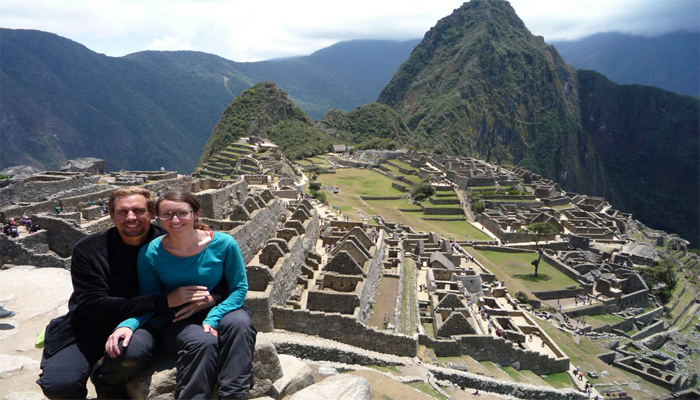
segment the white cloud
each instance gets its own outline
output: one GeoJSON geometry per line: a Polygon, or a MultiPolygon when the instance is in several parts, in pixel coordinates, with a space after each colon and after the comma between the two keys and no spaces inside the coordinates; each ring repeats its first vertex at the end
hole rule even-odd
{"type": "MultiPolygon", "coordinates": [[[[388,39],[403,40],[419,38],[441,18],[448,15],[462,4],[460,0],[358,0],[351,2],[339,2],[315,0],[282,1],[216,0],[6,0],[0,3],[0,26],[10,28],[37,29],[56,33],[84,44],[95,51],[116,56],[147,49],[196,50],[217,54],[236,61],[248,61],[307,54],[341,40],[362,39],[388,39]]],[[[531,31],[549,40],[578,38],[598,32],[615,30],[629,33],[653,35],[679,29],[699,30],[700,0],[511,0],[512,5],[531,31]]]]}

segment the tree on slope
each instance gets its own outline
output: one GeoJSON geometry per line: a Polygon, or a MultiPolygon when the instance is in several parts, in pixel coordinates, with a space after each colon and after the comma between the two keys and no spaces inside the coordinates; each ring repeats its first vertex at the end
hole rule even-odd
{"type": "Polygon", "coordinates": [[[534,236],[535,244],[539,255],[537,260],[533,260],[531,264],[535,267],[535,278],[538,274],[538,270],[546,245],[546,241],[550,238],[554,238],[557,232],[557,228],[549,222],[537,222],[520,229],[518,233],[531,235],[534,236]]]}

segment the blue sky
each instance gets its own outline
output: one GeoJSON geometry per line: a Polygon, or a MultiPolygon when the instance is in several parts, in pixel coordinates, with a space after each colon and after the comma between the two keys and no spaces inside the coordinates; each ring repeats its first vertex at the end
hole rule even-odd
{"type": "MultiPolygon", "coordinates": [[[[280,1],[220,0],[5,0],[0,3],[0,26],[5,28],[42,30],[55,33],[78,42],[97,52],[115,57],[143,50],[195,50],[216,54],[234,61],[255,61],[308,54],[337,42],[356,39],[381,39],[404,40],[419,38],[441,18],[446,16],[461,5],[462,1],[442,0],[355,0],[349,2],[310,0],[280,1]]],[[[547,41],[577,39],[600,32],[615,31],[638,35],[653,36],[678,30],[700,31],[700,0],[512,0],[511,4],[533,34],[544,36],[547,41]]]]}

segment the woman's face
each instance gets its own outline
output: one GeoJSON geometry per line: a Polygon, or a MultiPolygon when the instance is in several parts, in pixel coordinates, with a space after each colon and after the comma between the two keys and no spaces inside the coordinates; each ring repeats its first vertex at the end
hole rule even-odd
{"type": "Polygon", "coordinates": [[[194,212],[191,206],[185,202],[164,200],[159,204],[157,214],[164,229],[170,234],[178,234],[184,232],[188,232],[194,229],[194,224],[196,220],[201,214],[201,210],[194,212]]]}

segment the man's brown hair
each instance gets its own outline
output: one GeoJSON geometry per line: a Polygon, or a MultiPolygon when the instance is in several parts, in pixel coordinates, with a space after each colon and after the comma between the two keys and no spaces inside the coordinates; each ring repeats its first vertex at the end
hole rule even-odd
{"type": "Polygon", "coordinates": [[[127,186],[114,190],[110,195],[108,203],[108,207],[110,215],[114,215],[115,200],[119,197],[129,196],[136,195],[142,195],[146,199],[148,210],[151,215],[155,215],[154,213],[155,207],[155,203],[156,199],[149,190],[139,186],[127,186]]]}

